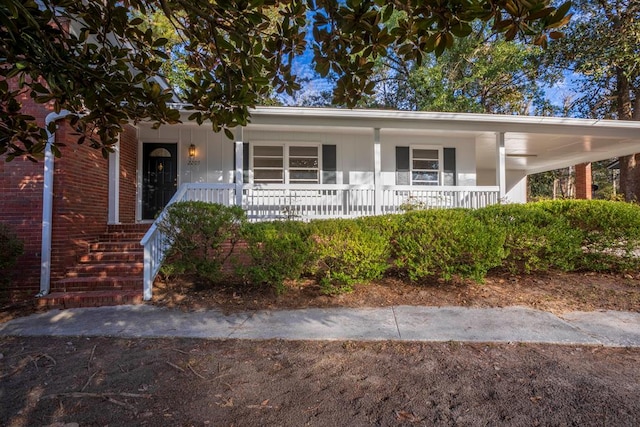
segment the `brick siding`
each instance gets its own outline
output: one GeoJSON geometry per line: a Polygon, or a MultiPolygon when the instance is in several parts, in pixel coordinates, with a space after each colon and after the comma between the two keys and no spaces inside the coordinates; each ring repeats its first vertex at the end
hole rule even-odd
{"type": "MultiPolygon", "coordinates": [[[[51,282],[63,277],[67,267],[74,265],[78,257],[86,252],[87,246],[105,232],[108,218],[108,160],[104,159],[100,151],[76,143],[77,137],[65,121],[60,119],[55,141],[66,144],[61,148],[62,157],[55,159],[51,263],[51,282]]],[[[13,299],[31,297],[39,291],[42,235],[42,203],[44,162],[35,163],[19,157],[8,163],[0,156],[0,222],[10,225],[24,242],[25,252],[18,264],[10,281],[9,292],[13,299]]],[[[135,128],[128,126],[121,139],[120,222],[131,223],[135,220],[136,174],[137,164],[137,137],[135,128]]],[[[20,99],[23,104],[23,112],[36,117],[39,124],[43,125],[46,117],[52,110],[46,106],[35,104],[24,94],[20,99]]]]}
{"type": "Polygon", "coordinates": [[[592,172],[591,163],[584,163],[575,166],[575,177],[576,199],[592,199],[592,172]]]}
{"type": "MultiPolygon", "coordinates": [[[[11,296],[19,298],[28,295],[33,295],[38,292],[41,260],[42,222],[43,162],[35,163],[24,158],[17,158],[10,162],[6,162],[4,156],[0,156],[0,222],[8,224],[24,243],[24,254],[20,258],[9,279],[9,291],[11,296]]],[[[53,110],[47,106],[32,103],[27,93],[23,93],[17,99],[24,104],[21,112],[35,117],[38,124],[43,126],[47,115],[53,110]]],[[[9,80],[9,90],[16,90],[17,81],[9,80]]]]}
{"type": "Polygon", "coordinates": [[[137,162],[138,142],[136,129],[131,126],[126,126],[120,140],[120,187],[119,218],[121,223],[125,224],[135,222],[136,199],[137,179],[136,173],[137,169],[137,162]]]}
{"type": "Polygon", "coordinates": [[[54,177],[54,186],[51,276],[52,281],[63,277],[67,267],[73,266],[77,260],[77,256],[86,252],[89,244],[96,241],[101,233],[105,233],[108,216],[108,161],[103,158],[100,151],[76,143],[77,138],[67,124],[61,121],[56,135],[57,141],[66,144],[61,149],[62,157],[55,160],[54,177]]]}

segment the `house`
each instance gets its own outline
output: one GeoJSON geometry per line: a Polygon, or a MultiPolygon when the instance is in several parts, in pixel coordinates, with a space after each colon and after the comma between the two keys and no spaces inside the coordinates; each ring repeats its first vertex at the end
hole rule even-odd
{"type": "Polygon", "coordinates": [[[202,200],[244,206],[250,219],[354,217],[399,212],[409,204],[425,208],[480,207],[499,202],[526,202],[526,175],[577,164],[586,195],[589,162],[640,152],[640,123],[632,122],[540,117],[369,110],[259,107],[252,110],[250,125],[235,129],[235,140],[187,121],[185,111],[182,124],[154,128],[146,122],[128,126],[108,159],[87,147],[77,145],[63,118],[41,108],[35,112],[42,123],[47,119],[58,122],[58,131],[50,137],[65,144],[62,158],[35,164],[20,158],[0,165],[0,190],[2,194],[0,222],[11,224],[27,245],[11,289],[15,295],[40,296],[41,303],[66,306],[110,304],[125,301],[151,298],[153,278],[162,261],[164,242],[153,222],[171,200],[202,200]]]}

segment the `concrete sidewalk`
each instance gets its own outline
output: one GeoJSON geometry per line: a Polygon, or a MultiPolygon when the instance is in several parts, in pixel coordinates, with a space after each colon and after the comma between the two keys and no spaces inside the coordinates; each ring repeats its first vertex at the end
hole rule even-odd
{"type": "Polygon", "coordinates": [[[609,311],[587,312],[573,312],[559,317],[547,312],[520,307],[485,309],[481,308],[402,306],[359,309],[345,308],[288,310],[247,312],[225,315],[218,311],[181,312],[147,305],[125,306],[57,310],[16,319],[0,325],[0,336],[106,336],[136,338],[151,337],[185,337],[217,339],[351,340],[459,341],[470,342],[509,342],[595,345],[633,347],[640,347],[640,313],[609,311]]]}

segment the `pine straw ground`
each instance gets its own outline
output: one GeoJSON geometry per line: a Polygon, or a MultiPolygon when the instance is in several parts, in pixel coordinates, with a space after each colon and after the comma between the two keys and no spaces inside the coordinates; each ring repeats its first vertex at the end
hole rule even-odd
{"type": "Polygon", "coordinates": [[[455,280],[451,282],[435,281],[418,285],[409,283],[393,278],[387,278],[370,283],[356,284],[353,292],[334,296],[323,295],[319,286],[312,280],[287,283],[285,292],[278,295],[272,289],[254,287],[238,284],[203,286],[187,278],[166,281],[158,280],[154,287],[154,304],[187,310],[216,308],[227,312],[266,309],[290,309],[312,307],[377,307],[397,305],[454,306],[485,307],[524,306],[559,314],[571,311],[616,310],[640,312],[640,273],[620,275],[609,274],[548,272],[544,274],[514,275],[503,273],[493,273],[481,284],[468,280],[455,280]]]}

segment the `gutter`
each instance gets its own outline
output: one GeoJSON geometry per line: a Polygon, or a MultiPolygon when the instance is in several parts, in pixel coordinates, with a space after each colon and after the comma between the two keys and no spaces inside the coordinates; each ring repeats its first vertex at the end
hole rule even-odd
{"type": "Polygon", "coordinates": [[[36,298],[42,297],[48,294],[50,290],[51,256],[52,236],[53,189],[54,177],[54,157],[51,147],[55,142],[55,131],[50,133],[49,126],[50,124],[66,117],[71,113],[67,110],[63,110],[58,113],[53,112],[47,115],[45,119],[45,127],[47,134],[47,142],[45,146],[43,194],[42,233],[41,260],[40,287],[40,291],[36,296],[36,298]]]}

